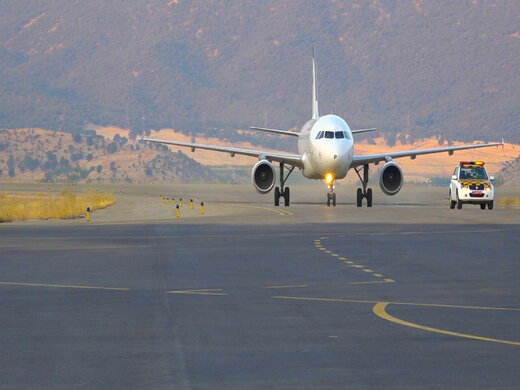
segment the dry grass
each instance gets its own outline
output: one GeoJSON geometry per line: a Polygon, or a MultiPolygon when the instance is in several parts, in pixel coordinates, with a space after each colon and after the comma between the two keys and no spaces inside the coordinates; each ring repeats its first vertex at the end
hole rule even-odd
{"type": "Polygon", "coordinates": [[[499,200],[499,204],[509,206],[515,207],[516,206],[520,206],[520,198],[516,197],[501,197],[499,200]]]}
{"type": "Polygon", "coordinates": [[[63,189],[60,196],[39,193],[41,194],[32,194],[22,193],[14,194],[0,193],[0,222],[7,222],[17,220],[40,219],[60,219],[75,218],[86,213],[87,207],[90,207],[91,211],[107,207],[115,202],[114,196],[109,193],[105,193],[89,190],[83,194],[77,194],[73,191],[69,189],[63,189]]]}

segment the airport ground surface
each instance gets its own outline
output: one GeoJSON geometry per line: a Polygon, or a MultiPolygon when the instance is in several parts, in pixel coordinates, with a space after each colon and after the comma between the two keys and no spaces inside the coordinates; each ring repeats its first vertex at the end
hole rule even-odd
{"type": "MultiPolygon", "coordinates": [[[[194,186],[128,186],[115,188],[117,204],[92,214],[92,220],[18,222],[0,225],[0,338],[1,352],[0,389],[105,388],[109,389],[322,388],[518,388],[520,359],[520,210],[501,207],[482,211],[476,206],[464,206],[462,210],[449,210],[444,189],[408,188],[391,199],[375,191],[373,209],[354,207],[354,188],[338,187],[338,207],[326,208],[322,186],[292,187],[293,205],[276,209],[265,197],[255,195],[250,187],[194,186]],[[175,217],[175,208],[158,199],[161,194],[184,198],[180,218],[175,217]],[[189,208],[189,198],[195,198],[194,210],[189,208]],[[201,216],[199,200],[206,202],[201,216]]],[[[518,195],[517,189],[504,189],[508,196],[518,195]]],[[[27,186],[10,189],[47,190],[27,186]]]]}

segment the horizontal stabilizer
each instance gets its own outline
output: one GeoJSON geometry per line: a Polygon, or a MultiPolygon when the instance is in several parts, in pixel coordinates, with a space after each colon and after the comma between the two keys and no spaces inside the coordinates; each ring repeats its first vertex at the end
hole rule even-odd
{"type": "Polygon", "coordinates": [[[250,127],[251,130],[256,130],[274,133],[285,135],[294,136],[298,137],[299,135],[299,133],[282,130],[266,128],[256,127],[250,127]]]}
{"type": "Polygon", "coordinates": [[[351,130],[352,135],[353,134],[356,134],[375,131],[378,129],[376,128],[367,128],[365,129],[361,129],[351,130]]]}

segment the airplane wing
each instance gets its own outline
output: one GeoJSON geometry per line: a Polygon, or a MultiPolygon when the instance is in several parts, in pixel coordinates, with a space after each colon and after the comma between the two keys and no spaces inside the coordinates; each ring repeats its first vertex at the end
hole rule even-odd
{"type": "Polygon", "coordinates": [[[196,149],[202,149],[228,153],[233,157],[235,154],[253,157],[260,159],[266,159],[270,161],[285,163],[298,168],[303,168],[302,156],[298,154],[285,153],[248,149],[224,146],[220,146],[204,144],[185,142],[170,140],[164,140],[142,137],[138,139],[147,142],[166,144],[191,148],[192,152],[196,149]]]}
{"type": "Polygon", "coordinates": [[[381,161],[388,161],[392,159],[404,157],[409,157],[413,160],[418,155],[448,152],[451,156],[454,151],[487,147],[503,145],[503,141],[498,143],[488,143],[447,147],[436,148],[417,150],[412,150],[371,155],[362,155],[354,156],[350,168],[352,168],[367,164],[373,163],[377,164],[381,161]]]}

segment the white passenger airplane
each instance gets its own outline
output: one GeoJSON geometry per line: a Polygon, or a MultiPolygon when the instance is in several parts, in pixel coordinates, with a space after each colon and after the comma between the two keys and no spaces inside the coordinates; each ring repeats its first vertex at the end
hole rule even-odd
{"type": "Polygon", "coordinates": [[[259,158],[252,171],[252,181],[255,188],[259,193],[266,194],[274,188],[274,205],[279,206],[280,197],[284,197],[285,207],[290,205],[290,189],[284,185],[295,168],[301,170],[304,178],[324,180],[328,184],[327,205],[336,205],[336,195],[334,191],[334,182],[345,177],[350,169],[354,169],[361,182],[362,188],[357,188],[357,206],[362,207],[362,200],[366,199],[367,207],[372,207],[372,188],[367,188],[369,175],[369,164],[378,165],[381,161],[385,162],[380,171],[380,189],[387,195],[396,195],[403,185],[403,174],[401,168],[393,159],[404,157],[415,159],[417,155],[447,152],[452,155],[453,151],[503,145],[503,140],[499,143],[487,143],[417,150],[411,150],[370,155],[355,155],[353,134],[376,130],[372,128],[368,129],[351,130],[347,123],[341,117],[334,115],[319,116],[315,57],[313,52],[312,118],[306,122],[299,133],[281,130],[256,127],[250,129],[274,133],[298,138],[298,154],[273,152],[264,150],[258,150],[167,140],[163,140],[141,137],[142,141],[173,145],[191,148],[192,153],[196,148],[228,153],[233,157],[236,154],[259,158]],[[276,174],[273,162],[279,163],[280,172],[279,177],[280,187],[275,186],[276,174]],[[287,172],[283,173],[286,166],[287,172]]]}

